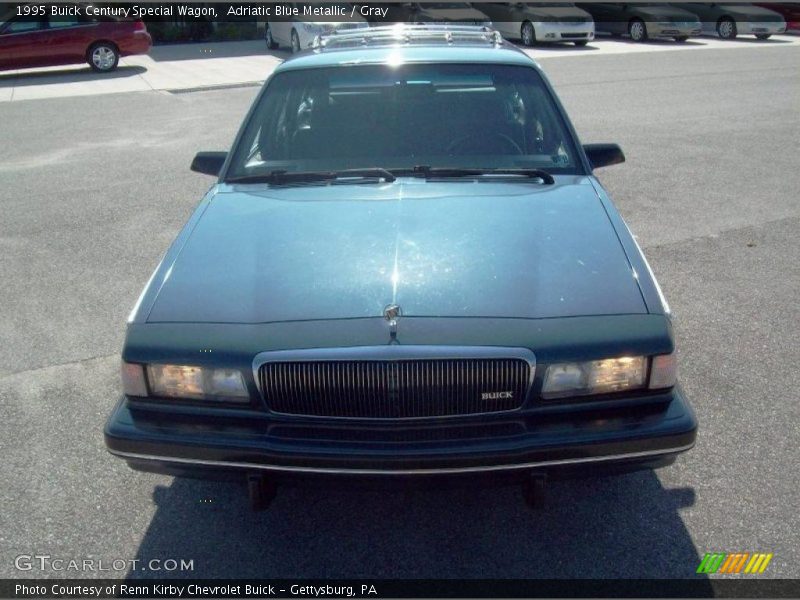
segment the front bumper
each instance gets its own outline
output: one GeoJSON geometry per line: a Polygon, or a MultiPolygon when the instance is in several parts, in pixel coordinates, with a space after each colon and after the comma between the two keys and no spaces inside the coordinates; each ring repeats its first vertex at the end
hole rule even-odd
{"type": "Polygon", "coordinates": [[[786,32],[786,24],[781,22],[768,22],[746,21],[737,21],[736,24],[738,34],[781,34],[786,32]]]}
{"type": "Polygon", "coordinates": [[[578,22],[574,23],[568,22],[535,22],[534,26],[536,33],[537,41],[546,42],[568,42],[591,41],[595,38],[594,22],[578,22]]]}
{"type": "Polygon", "coordinates": [[[697,36],[702,33],[702,27],[700,23],[695,23],[689,22],[685,23],[681,22],[670,23],[648,22],[646,26],[649,37],[676,37],[697,36]]]}
{"type": "Polygon", "coordinates": [[[622,404],[602,408],[585,403],[568,412],[531,412],[441,420],[431,419],[400,423],[357,420],[337,421],[247,413],[203,413],[195,409],[178,412],[121,399],[106,424],[105,439],[109,452],[127,461],[135,469],[181,476],[216,477],[222,472],[237,475],[259,472],[278,474],[394,477],[542,471],[549,474],[589,468],[596,474],[601,467],[649,467],[668,462],[694,445],[697,422],[679,387],[668,392],[643,399],[629,398],[622,404]]]}

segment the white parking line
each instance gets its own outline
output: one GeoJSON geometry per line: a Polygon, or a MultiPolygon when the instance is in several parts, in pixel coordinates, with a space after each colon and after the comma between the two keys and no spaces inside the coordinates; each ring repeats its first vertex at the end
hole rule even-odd
{"type": "MultiPolygon", "coordinates": [[[[119,69],[109,74],[95,73],[84,65],[0,72],[0,102],[73,96],[80,96],[139,91],[172,91],[243,84],[263,81],[288,54],[284,52],[268,52],[260,40],[253,41],[163,46],[155,47],[149,55],[121,58],[119,69]]],[[[553,57],[582,57],[649,52],[730,49],[786,48],[800,46],[800,35],[781,35],[763,41],[748,37],[727,41],[709,37],[692,38],[681,44],[670,40],[655,40],[644,43],[635,43],[625,39],[614,39],[602,36],[585,47],[580,48],[567,44],[544,45],[526,49],[526,53],[537,59],[553,57]]]]}

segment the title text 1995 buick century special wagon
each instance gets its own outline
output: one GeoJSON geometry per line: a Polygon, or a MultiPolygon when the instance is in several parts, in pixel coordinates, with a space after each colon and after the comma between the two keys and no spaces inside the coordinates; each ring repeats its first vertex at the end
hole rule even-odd
{"type": "Polygon", "coordinates": [[[550,86],[534,60],[482,27],[432,26],[375,29],[333,36],[280,65],[257,97],[229,153],[199,153],[192,168],[219,177],[159,264],[130,316],[122,357],[123,395],[106,424],[107,449],[137,469],[186,476],[233,476],[247,481],[253,506],[262,509],[274,494],[276,481],[293,476],[400,479],[448,476],[471,481],[486,473],[521,480],[529,502],[539,503],[547,476],[663,466],[694,444],[697,422],[676,380],[675,350],[669,311],[642,252],[591,169],[624,160],[615,144],[582,146],[550,86]]]}

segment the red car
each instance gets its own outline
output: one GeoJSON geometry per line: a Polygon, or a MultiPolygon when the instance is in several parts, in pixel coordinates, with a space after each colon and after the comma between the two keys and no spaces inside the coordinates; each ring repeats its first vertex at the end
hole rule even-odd
{"type": "Polygon", "coordinates": [[[777,12],[783,16],[787,25],[786,30],[800,30],[800,3],[794,2],[796,3],[756,3],[757,6],[760,6],[777,12]]]}
{"type": "Polygon", "coordinates": [[[148,53],[153,41],[143,22],[96,18],[84,16],[70,17],[44,17],[33,18],[13,18],[0,24],[0,70],[61,65],[87,62],[95,71],[106,72],[116,69],[120,56],[148,53]]]}

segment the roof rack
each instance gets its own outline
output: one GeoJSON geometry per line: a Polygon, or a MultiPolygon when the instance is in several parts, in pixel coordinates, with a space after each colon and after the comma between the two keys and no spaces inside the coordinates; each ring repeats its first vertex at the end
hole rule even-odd
{"type": "Polygon", "coordinates": [[[400,23],[390,26],[381,26],[352,30],[345,30],[315,37],[311,47],[318,51],[328,49],[374,46],[425,45],[439,44],[444,45],[488,45],[496,47],[503,44],[503,39],[499,32],[488,26],[453,24],[409,24],[400,23]]]}

